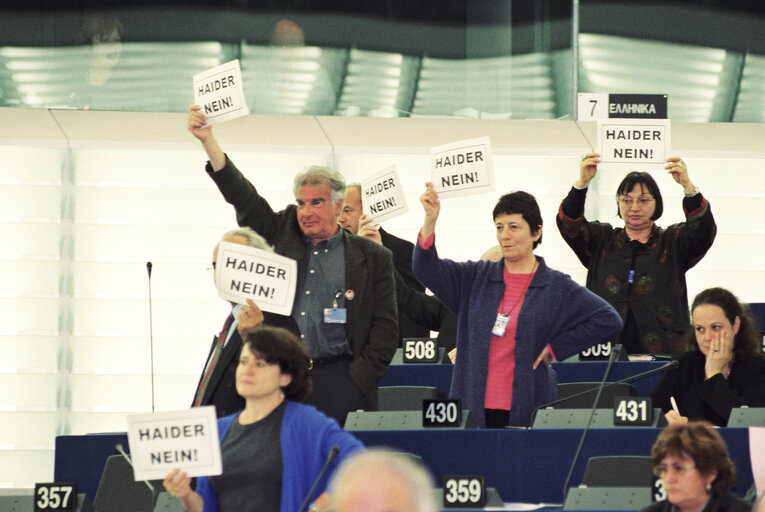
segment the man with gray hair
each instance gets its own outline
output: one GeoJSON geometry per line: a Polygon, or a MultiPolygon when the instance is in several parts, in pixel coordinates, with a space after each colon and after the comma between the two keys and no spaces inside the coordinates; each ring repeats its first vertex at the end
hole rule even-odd
{"type": "Polygon", "coordinates": [[[334,512],[436,512],[439,508],[434,495],[434,480],[424,467],[407,454],[378,449],[374,449],[364,452],[360,452],[346,459],[334,473],[329,485],[330,509],[334,512]]]}
{"type": "Polygon", "coordinates": [[[187,128],[201,143],[209,158],[206,170],[228,202],[234,206],[239,226],[250,226],[275,247],[275,252],[298,261],[298,279],[295,299],[290,317],[293,331],[301,337],[312,359],[311,378],[315,387],[308,401],[343,425],[348,412],[360,409],[376,410],[377,406],[377,383],[384,375],[396,349],[398,332],[393,264],[390,251],[364,238],[356,236],[342,229],[337,221],[345,193],[345,182],[341,175],[326,167],[314,166],[294,179],[295,203],[276,213],[222,151],[198,106],[191,106],[187,128]]]}
{"type": "MultiPolygon", "coordinates": [[[[374,233],[374,237],[370,236],[365,236],[384,246],[392,252],[395,272],[398,304],[399,336],[400,340],[408,338],[427,338],[430,334],[430,329],[424,325],[409,317],[402,301],[401,296],[403,287],[414,292],[425,293],[425,287],[415,278],[412,267],[412,256],[415,246],[410,242],[390,234],[379,225],[375,225],[366,231],[374,233]]],[[[363,214],[363,207],[360,183],[351,183],[346,186],[344,203],[338,220],[342,227],[357,235],[362,236],[360,221],[364,221],[369,228],[370,223],[363,214]]]]}
{"type": "MultiPolygon", "coordinates": [[[[208,356],[206,364],[199,381],[192,404],[194,406],[215,405],[217,417],[226,416],[244,408],[245,400],[236,392],[235,375],[243,339],[247,331],[264,322],[264,315],[252,300],[248,299],[247,304],[241,305],[231,302],[232,309],[225,322],[222,330],[213,340],[208,356]]],[[[248,227],[242,227],[225,233],[213,250],[211,269],[215,271],[218,249],[221,242],[226,242],[244,245],[263,250],[273,252],[273,248],[268,244],[264,238],[248,227]]]]}

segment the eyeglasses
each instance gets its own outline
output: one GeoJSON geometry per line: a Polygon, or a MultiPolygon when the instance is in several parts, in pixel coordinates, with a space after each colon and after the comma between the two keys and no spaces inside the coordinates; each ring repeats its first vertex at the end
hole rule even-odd
{"type": "Polygon", "coordinates": [[[212,262],[210,266],[206,267],[207,272],[212,275],[214,275],[216,267],[216,262],[212,262]]]}
{"type": "Polygon", "coordinates": [[[640,207],[645,207],[655,200],[654,198],[650,197],[646,197],[640,198],[636,200],[628,197],[619,197],[618,201],[621,205],[628,208],[632,206],[635,201],[637,201],[640,207]]]}
{"type": "Polygon", "coordinates": [[[667,465],[661,464],[653,467],[653,472],[656,476],[661,477],[667,473],[668,473],[670,469],[676,473],[681,475],[695,468],[695,465],[691,465],[685,466],[679,464],[675,464],[667,465]]]}

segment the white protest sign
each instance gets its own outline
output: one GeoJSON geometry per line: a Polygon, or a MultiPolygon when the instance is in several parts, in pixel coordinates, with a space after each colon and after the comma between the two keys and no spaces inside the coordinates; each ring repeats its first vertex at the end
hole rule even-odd
{"type": "Polygon", "coordinates": [[[249,298],[255,302],[261,310],[284,315],[291,315],[297,280],[297,261],[274,253],[235,243],[220,242],[216,260],[215,279],[219,297],[232,302],[242,304],[249,298]]]}
{"type": "Polygon", "coordinates": [[[187,410],[135,415],[128,416],[128,439],[136,481],[162,479],[174,469],[179,468],[192,477],[218,475],[222,473],[221,454],[214,406],[193,407],[187,410]]]}
{"type": "Polygon", "coordinates": [[[464,195],[472,195],[495,190],[495,182],[493,170],[491,150],[489,137],[483,137],[451,143],[431,149],[431,181],[440,198],[464,195]]]}
{"type": "Polygon", "coordinates": [[[408,207],[401,182],[395,164],[364,179],[361,183],[361,193],[363,212],[376,223],[387,220],[408,212],[408,207]]]}
{"type": "Polygon", "coordinates": [[[245,99],[239,60],[237,59],[194,75],[193,79],[194,103],[201,107],[201,111],[206,117],[208,125],[232,119],[249,114],[248,108],[245,99]]]}
{"type": "Polygon", "coordinates": [[[598,169],[634,169],[639,166],[663,167],[666,163],[670,146],[670,121],[666,119],[599,119],[597,124],[598,136],[597,143],[601,161],[598,169]]]}

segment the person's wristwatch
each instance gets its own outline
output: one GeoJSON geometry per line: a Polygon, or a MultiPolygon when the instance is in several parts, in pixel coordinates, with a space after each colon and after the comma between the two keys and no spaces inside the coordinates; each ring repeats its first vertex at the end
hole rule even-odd
{"type": "Polygon", "coordinates": [[[689,198],[694,196],[700,193],[698,187],[694,187],[693,191],[689,193],[685,193],[684,196],[684,197],[689,198]]]}

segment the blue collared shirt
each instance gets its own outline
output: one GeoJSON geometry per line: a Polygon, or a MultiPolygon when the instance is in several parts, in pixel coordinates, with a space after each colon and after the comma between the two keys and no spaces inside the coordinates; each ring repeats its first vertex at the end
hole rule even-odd
{"type": "Polygon", "coordinates": [[[299,280],[292,315],[301,333],[301,337],[309,352],[313,359],[353,353],[346,338],[345,324],[324,323],[325,308],[345,308],[345,256],[343,232],[341,228],[336,235],[314,245],[311,239],[305,238],[306,252],[302,266],[304,270],[299,280]]]}

